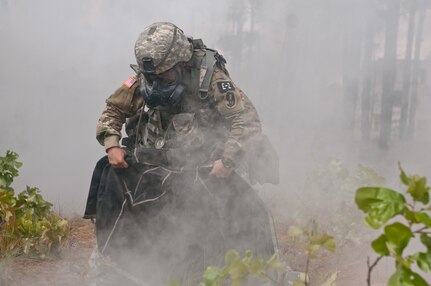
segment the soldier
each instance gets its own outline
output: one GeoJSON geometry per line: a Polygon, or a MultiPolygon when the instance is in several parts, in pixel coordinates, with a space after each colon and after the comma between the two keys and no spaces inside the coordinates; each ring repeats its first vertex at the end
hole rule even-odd
{"type": "Polygon", "coordinates": [[[215,51],[205,47],[200,40],[193,40],[186,37],[181,29],[170,23],[156,23],[146,28],[135,43],[135,54],[138,65],[137,76],[132,76],[113,94],[106,101],[107,105],[101,116],[97,126],[97,139],[105,148],[111,165],[126,169],[128,165],[124,158],[125,152],[120,146],[121,129],[127,118],[133,117],[144,104],[149,110],[145,112],[150,116],[139,139],[139,144],[148,147],[162,148],[166,146],[173,118],[180,113],[193,113],[199,127],[203,129],[212,129],[216,125],[224,125],[228,131],[227,136],[211,137],[216,140],[225,139],[223,151],[219,158],[215,158],[211,172],[211,176],[222,177],[229,176],[243,153],[243,148],[251,137],[261,132],[261,124],[256,109],[240,88],[233,83],[225,67],[225,59],[215,51]]]}
{"type": "MultiPolygon", "coordinates": [[[[233,83],[225,67],[226,61],[217,51],[207,48],[202,41],[186,37],[181,29],[170,23],[163,22],[150,25],[139,36],[135,45],[136,65],[131,65],[137,74],[128,79],[106,101],[106,106],[97,124],[97,139],[105,148],[109,162],[101,160],[95,170],[86,209],[86,217],[96,217],[96,231],[99,250],[104,254],[123,255],[126,247],[131,249],[127,258],[117,260],[122,265],[130,264],[130,255],[135,255],[142,265],[142,256],[153,257],[168,264],[164,269],[175,270],[177,275],[196,264],[204,269],[231,248],[244,252],[249,249],[268,258],[274,253],[275,248],[269,216],[261,201],[250,186],[237,174],[245,156],[261,133],[261,123],[255,108],[243,91],[233,83]],[[126,149],[120,146],[121,130],[125,123],[127,136],[126,149]],[[101,170],[104,163],[113,167],[101,170]]],[[[251,170],[259,163],[249,160],[247,169],[251,170]]],[[[147,267],[148,273],[154,273],[159,266],[152,271],[147,267]]],[[[142,268],[135,273],[142,274],[142,268]]],[[[269,170],[274,173],[279,170],[269,170]]]]}

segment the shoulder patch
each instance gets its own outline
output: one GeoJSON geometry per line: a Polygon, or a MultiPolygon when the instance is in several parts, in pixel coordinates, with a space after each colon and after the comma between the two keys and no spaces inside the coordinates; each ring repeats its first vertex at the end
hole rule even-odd
{"type": "Polygon", "coordinates": [[[133,85],[137,80],[136,76],[132,76],[130,77],[122,84],[128,88],[131,88],[133,85]]]}
{"type": "Polygon", "coordinates": [[[233,92],[227,92],[225,96],[225,104],[227,108],[231,109],[236,107],[237,105],[237,100],[233,92]]]}
{"type": "Polygon", "coordinates": [[[224,93],[226,92],[235,90],[235,88],[232,82],[233,81],[219,81],[221,82],[217,82],[218,90],[219,88],[220,93],[224,93]]]}

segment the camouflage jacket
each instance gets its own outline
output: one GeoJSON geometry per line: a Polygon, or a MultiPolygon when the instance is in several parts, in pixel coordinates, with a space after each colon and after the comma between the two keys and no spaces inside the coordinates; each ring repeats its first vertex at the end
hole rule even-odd
{"type": "MultiPolygon", "coordinates": [[[[227,127],[227,135],[223,138],[224,148],[221,157],[225,162],[231,162],[232,166],[243,156],[244,148],[252,137],[261,133],[261,123],[255,108],[243,91],[232,82],[224,67],[216,66],[211,79],[207,97],[201,105],[197,106],[192,102],[196,102],[196,97],[185,99],[180,103],[187,112],[197,112],[216,115],[217,116],[206,116],[213,119],[223,121],[227,127]]],[[[106,101],[106,107],[102,113],[97,125],[96,137],[100,144],[104,146],[106,150],[115,146],[120,146],[119,141],[121,137],[121,130],[123,125],[129,119],[137,115],[139,111],[145,104],[139,90],[139,81],[135,81],[132,76],[131,80],[127,81],[110,96],[106,101]]],[[[199,86],[192,87],[188,86],[188,90],[199,90],[199,86]]],[[[165,112],[161,112],[161,121],[166,120],[165,112]]]]}

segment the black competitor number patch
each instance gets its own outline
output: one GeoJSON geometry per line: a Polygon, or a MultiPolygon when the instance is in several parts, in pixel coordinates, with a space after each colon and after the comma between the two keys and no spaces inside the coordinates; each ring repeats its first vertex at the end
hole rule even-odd
{"type": "Polygon", "coordinates": [[[233,83],[230,81],[220,81],[222,82],[217,82],[218,90],[219,88],[220,93],[224,93],[226,92],[235,90],[233,83]]]}

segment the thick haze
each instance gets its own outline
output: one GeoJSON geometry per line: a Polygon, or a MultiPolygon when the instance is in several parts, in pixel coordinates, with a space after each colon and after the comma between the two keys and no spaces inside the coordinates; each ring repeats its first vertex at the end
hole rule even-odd
{"type": "MultiPolygon", "coordinates": [[[[383,1],[332,0],[328,1],[196,1],[107,1],[2,0],[0,15],[0,150],[3,155],[8,148],[18,152],[24,165],[14,186],[21,191],[26,184],[39,187],[60,212],[82,214],[94,165],[104,152],[95,139],[95,125],[104,105],[104,100],[132,74],[129,64],[134,62],[133,46],[138,35],[144,27],[156,21],[170,21],[182,28],[187,35],[203,39],[208,46],[219,50],[227,59],[232,78],[251,98],[259,112],[265,129],[279,152],[282,182],[278,187],[267,186],[264,197],[284,198],[287,207],[300,196],[305,177],[316,160],[321,163],[336,158],[349,167],[361,163],[371,167],[389,179],[397,176],[396,162],[400,160],[407,172],[431,176],[430,146],[431,120],[430,69],[420,88],[426,95],[419,95],[415,135],[408,140],[391,139],[385,150],[378,148],[376,133],[372,131],[370,141],[363,141],[360,135],[358,107],[349,110],[346,106],[359,106],[362,88],[358,89],[358,97],[349,105],[343,93],[346,87],[346,69],[349,80],[364,82],[363,63],[359,64],[361,56],[353,47],[362,47],[360,39],[366,23],[378,18],[383,1]],[[349,73],[356,61],[359,66],[360,73],[349,73]],[[346,50],[346,42],[350,43],[350,50],[346,50]]],[[[384,20],[375,23],[373,60],[377,62],[382,59],[385,50],[384,39],[384,20]]],[[[421,59],[431,61],[431,17],[429,10],[424,25],[421,59]]],[[[403,59],[407,38],[406,17],[401,17],[396,54],[398,59],[403,59]]]]}
{"type": "MultiPolygon", "coordinates": [[[[347,199],[327,186],[320,186],[318,174],[326,167],[335,169],[337,165],[327,165],[336,158],[353,173],[358,163],[369,166],[386,178],[388,186],[399,189],[397,161],[401,163],[407,173],[431,177],[431,9],[416,9],[414,22],[409,22],[411,0],[285,0],[155,1],[133,0],[125,1],[103,0],[0,0],[0,156],[4,155],[7,149],[17,152],[24,164],[13,186],[19,192],[27,185],[39,187],[44,195],[62,214],[82,216],[93,169],[98,159],[106,154],[95,138],[95,128],[106,98],[133,73],[128,64],[135,62],[133,47],[139,33],[149,24],[160,21],[174,22],[188,35],[202,39],[207,46],[216,49],[225,56],[232,79],[251,98],[261,117],[264,129],[279,153],[281,183],[277,186],[256,186],[271,208],[294,221],[298,218],[319,218],[319,223],[325,225],[326,211],[336,210],[335,203],[341,203],[347,199]],[[399,17],[389,17],[391,5],[401,2],[399,17]],[[406,136],[402,137],[403,110],[409,109],[408,115],[406,136]],[[414,33],[422,35],[409,38],[409,23],[413,23],[414,33]],[[382,116],[388,109],[384,102],[391,102],[390,118],[382,116]],[[416,59],[409,64],[405,60],[407,54],[416,59]],[[310,176],[318,182],[310,189],[310,176]]],[[[354,190],[348,190],[346,196],[351,203],[354,190]]]]}

